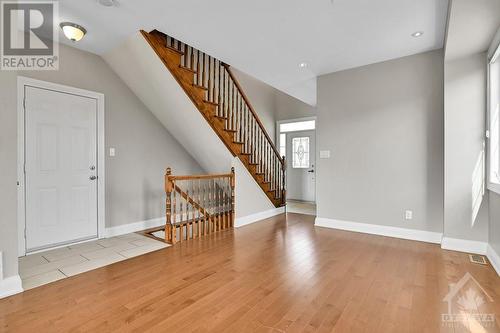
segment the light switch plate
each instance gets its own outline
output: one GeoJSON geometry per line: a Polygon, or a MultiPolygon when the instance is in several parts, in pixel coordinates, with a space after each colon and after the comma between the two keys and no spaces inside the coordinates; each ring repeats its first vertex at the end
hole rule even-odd
{"type": "Polygon", "coordinates": [[[326,159],[330,158],[330,150],[320,150],[320,158],[322,159],[326,159]]]}
{"type": "Polygon", "coordinates": [[[115,155],[115,148],[110,148],[109,151],[109,156],[114,157],[115,155]]]}

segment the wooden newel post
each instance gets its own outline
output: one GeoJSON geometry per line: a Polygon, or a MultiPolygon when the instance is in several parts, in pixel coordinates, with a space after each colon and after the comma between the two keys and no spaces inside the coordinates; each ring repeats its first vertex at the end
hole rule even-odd
{"type": "Polygon", "coordinates": [[[172,172],[170,167],[166,168],[165,181],[166,203],[166,214],[165,237],[165,241],[168,242],[173,243],[174,239],[173,236],[172,219],[171,194],[173,190],[173,183],[170,177],[172,172]]]}
{"type": "Polygon", "coordinates": [[[233,166],[231,169],[231,219],[230,226],[233,227],[234,227],[235,217],[235,171],[233,166]]]}
{"type": "Polygon", "coordinates": [[[282,164],[282,197],[281,195],[282,200],[282,204],[285,205],[286,203],[286,164],[286,160],[284,155],[282,158],[283,159],[282,164]]]}

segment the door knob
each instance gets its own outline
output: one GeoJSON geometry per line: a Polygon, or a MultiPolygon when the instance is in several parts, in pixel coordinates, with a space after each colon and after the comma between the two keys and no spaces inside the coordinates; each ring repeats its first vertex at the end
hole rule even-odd
{"type": "Polygon", "coordinates": [[[91,167],[90,165],[90,170],[95,170],[96,167],[93,165],[91,167]]]}
{"type": "Polygon", "coordinates": [[[308,170],[309,173],[314,173],[316,171],[312,170],[308,170]]]}
{"type": "Polygon", "coordinates": [[[98,178],[97,177],[93,175],[89,177],[90,180],[94,180],[98,178]]]}

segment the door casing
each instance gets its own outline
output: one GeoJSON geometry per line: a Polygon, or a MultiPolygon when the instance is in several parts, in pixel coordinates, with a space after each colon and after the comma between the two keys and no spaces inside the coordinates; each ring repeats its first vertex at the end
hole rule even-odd
{"type": "Polygon", "coordinates": [[[18,134],[17,187],[18,187],[17,196],[18,208],[17,206],[18,244],[18,256],[22,256],[26,255],[26,243],[25,239],[26,223],[26,217],[25,206],[26,202],[25,183],[25,111],[24,105],[25,89],[27,86],[50,90],[58,92],[76,95],[95,99],[97,103],[97,200],[98,238],[103,238],[105,234],[105,166],[104,115],[105,110],[104,105],[104,95],[100,93],[30,78],[19,76],[17,82],[17,103],[18,125],[18,134]]]}
{"type": "MultiPolygon", "coordinates": [[[[294,118],[292,119],[280,120],[276,122],[275,135],[276,145],[279,146],[280,134],[280,125],[282,124],[298,122],[312,120],[316,120],[316,126],[314,130],[315,142],[315,151],[310,153],[312,157],[314,154],[315,165],[314,167],[315,171],[315,178],[317,181],[318,175],[318,161],[319,157],[317,152],[318,152],[317,128],[317,116],[309,116],[311,117],[294,118]]],[[[317,200],[317,187],[315,183],[314,189],[314,193],[315,201],[317,200]]]]}

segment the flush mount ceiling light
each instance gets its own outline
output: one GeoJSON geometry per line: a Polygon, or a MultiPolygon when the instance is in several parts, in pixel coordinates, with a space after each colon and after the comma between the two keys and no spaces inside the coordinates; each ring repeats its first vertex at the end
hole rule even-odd
{"type": "Polygon", "coordinates": [[[116,2],[115,0],[99,0],[99,3],[104,6],[106,7],[110,7],[115,6],[116,2]]]}
{"type": "Polygon", "coordinates": [[[418,38],[416,37],[420,37],[424,34],[423,33],[422,31],[416,31],[418,32],[414,32],[414,33],[410,35],[413,37],[418,38]]]}
{"type": "Polygon", "coordinates": [[[308,67],[308,64],[306,62],[302,62],[299,64],[299,68],[304,68],[308,67]]]}
{"type": "Polygon", "coordinates": [[[79,25],[74,23],[68,22],[63,22],[59,24],[63,32],[66,37],[74,42],[79,41],[83,38],[86,33],[86,29],[79,25]]]}

